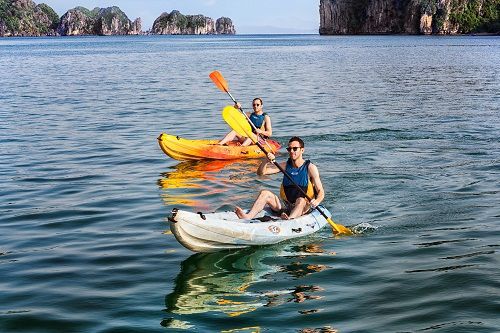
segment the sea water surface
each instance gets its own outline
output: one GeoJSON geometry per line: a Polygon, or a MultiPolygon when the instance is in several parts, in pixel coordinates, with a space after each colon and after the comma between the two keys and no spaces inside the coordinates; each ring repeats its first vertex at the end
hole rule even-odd
{"type": "Polygon", "coordinates": [[[500,322],[500,38],[496,36],[387,36],[244,35],[238,36],[163,36],[51,38],[0,38],[0,332],[499,332],[500,322]],[[326,192],[325,203],[338,223],[359,229],[358,236],[335,238],[328,227],[310,238],[271,246],[210,254],[195,254],[182,247],[170,232],[167,220],[172,207],[203,212],[232,210],[234,203],[248,208],[261,188],[278,189],[280,176],[259,177],[254,173],[259,161],[181,163],[165,156],[158,146],[156,137],[163,132],[190,138],[221,138],[228,130],[219,111],[233,101],[211,83],[208,74],[218,69],[227,80],[232,94],[249,111],[253,97],[260,96],[273,122],[274,136],[284,145],[292,135],[300,135],[306,143],[305,155],[318,166],[326,192]]]}

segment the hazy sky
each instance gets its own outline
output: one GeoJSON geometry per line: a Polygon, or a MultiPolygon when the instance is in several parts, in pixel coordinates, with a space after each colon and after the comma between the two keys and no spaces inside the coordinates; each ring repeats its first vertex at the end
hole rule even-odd
{"type": "Polygon", "coordinates": [[[51,7],[61,16],[68,10],[80,5],[89,9],[97,7],[103,8],[117,5],[132,21],[138,17],[142,18],[142,31],[150,29],[155,19],[164,12],[170,12],[175,9],[186,15],[201,14],[216,19],[223,16],[231,18],[238,34],[265,33],[318,33],[319,25],[319,0],[145,0],[141,1],[129,0],[35,0],[35,4],[45,3],[51,7]]]}

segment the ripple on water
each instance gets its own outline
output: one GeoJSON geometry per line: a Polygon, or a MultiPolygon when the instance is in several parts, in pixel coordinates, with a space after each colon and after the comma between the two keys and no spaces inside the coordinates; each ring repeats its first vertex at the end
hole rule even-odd
{"type": "MultiPolygon", "coordinates": [[[[0,331],[148,332],[169,329],[188,331],[416,332],[420,331],[493,332],[498,330],[499,251],[498,172],[500,168],[498,125],[498,38],[487,36],[463,36],[428,38],[409,36],[245,36],[130,36],[70,38],[12,38],[0,40],[0,62],[3,84],[0,115],[0,300],[0,331]],[[229,129],[220,116],[221,107],[232,103],[207,77],[215,64],[224,73],[234,94],[249,111],[252,96],[262,96],[273,121],[273,133],[283,145],[294,134],[306,139],[306,156],[318,166],[326,193],[324,202],[337,222],[361,232],[353,237],[334,237],[329,227],[304,240],[265,247],[197,256],[182,247],[169,232],[166,218],[173,207],[198,211],[231,210],[235,204],[248,208],[261,188],[279,189],[280,176],[255,177],[258,161],[213,161],[180,163],[163,155],[155,138],[162,132],[193,138],[222,137],[229,129]],[[256,80],[255,68],[262,68],[256,80]]],[[[284,152],[277,158],[282,162],[288,155],[284,152]]]]}

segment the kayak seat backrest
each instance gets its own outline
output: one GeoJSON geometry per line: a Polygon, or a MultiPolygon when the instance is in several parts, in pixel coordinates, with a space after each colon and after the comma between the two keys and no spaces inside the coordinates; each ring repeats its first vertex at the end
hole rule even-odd
{"type": "Polygon", "coordinates": [[[257,220],[261,222],[277,221],[278,219],[279,218],[274,218],[270,216],[266,215],[261,217],[255,218],[252,220],[257,220]]]}

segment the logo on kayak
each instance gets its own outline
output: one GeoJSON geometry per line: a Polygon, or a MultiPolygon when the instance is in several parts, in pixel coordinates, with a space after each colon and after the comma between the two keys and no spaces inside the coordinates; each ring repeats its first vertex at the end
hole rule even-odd
{"type": "Polygon", "coordinates": [[[280,232],[280,228],[278,226],[274,225],[270,225],[268,228],[270,232],[272,232],[274,234],[279,234],[280,232]]]}

